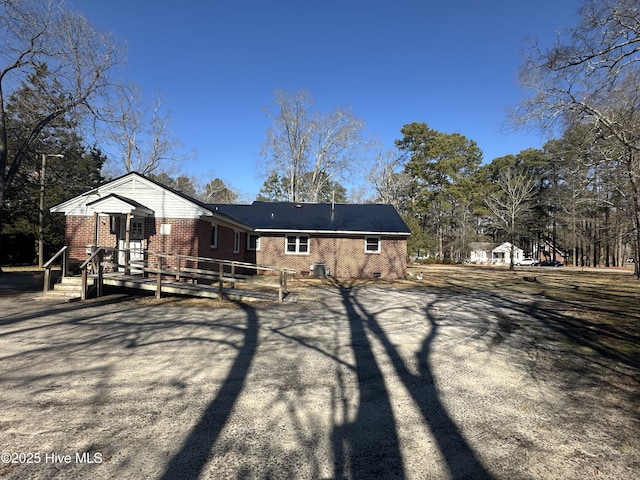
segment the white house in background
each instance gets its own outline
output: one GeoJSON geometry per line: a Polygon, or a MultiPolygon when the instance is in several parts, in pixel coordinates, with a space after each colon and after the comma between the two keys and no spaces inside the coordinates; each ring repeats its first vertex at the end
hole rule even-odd
{"type": "MultiPolygon", "coordinates": [[[[511,257],[512,245],[508,242],[500,244],[483,242],[474,242],[470,244],[471,251],[469,259],[469,263],[482,264],[511,264],[511,257]]],[[[513,247],[513,263],[517,264],[524,258],[524,254],[523,250],[517,247],[513,247]]]]}

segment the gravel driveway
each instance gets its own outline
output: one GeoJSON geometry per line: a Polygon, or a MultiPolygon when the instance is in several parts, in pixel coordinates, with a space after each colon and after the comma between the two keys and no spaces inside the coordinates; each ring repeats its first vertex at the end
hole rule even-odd
{"type": "Polygon", "coordinates": [[[76,304],[33,302],[33,292],[0,290],[0,430],[0,478],[165,478],[170,479],[221,478],[386,478],[441,479],[484,478],[517,479],[635,479],[640,468],[638,366],[618,359],[596,363],[582,357],[579,349],[567,348],[567,337],[553,308],[527,296],[516,299],[414,288],[391,288],[373,283],[362,285],[339,284],[316,287],[316,301],[293,304],[258,303],[218,308],[173,306],[170,299],[159,305],[120,295],[76,304]]]}

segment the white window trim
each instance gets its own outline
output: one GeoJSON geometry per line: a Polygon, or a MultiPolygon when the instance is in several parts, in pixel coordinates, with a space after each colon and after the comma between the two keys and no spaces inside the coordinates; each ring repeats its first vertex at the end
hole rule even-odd
{"type": "Polygon", "coordinates": [[[218,247],[219,225],[215,224],[211,224],[212,237],[210,243],[210,248],[214,249],[218,248],[218,247]]]}
{"type": "Polygon", "coordinates": [[[370,254],[377,254],[381,253],[381,238],[378,236],[365,236],[364,241],[364,249],[365,253],[370,254]],[[376,239],[377,241],[377,250],[368,250],[367,247],[367,243],[368,239],[376,239]]]}
{"type": "Polygon", "coordinates": [[[301,255],[308,256],[310,253],[310,235],[301,234],[303,235],[285,235],[284,240],[284,250],[286,255],[301,255]],[[292,252],[288,251],[288,241],[289,237],[296,237],[295,250],[296,251],[292,252]],[[307,240],[307,252],[300,252],[300,238],[304,236],[307,240]]]}
{"type": "Polygon", "coordinates": [[[247,237],[247,250],[250,251],[259,251],[260,249],[260,240],[261,236],[258,234],[248,234],[247,237]],[[251,237],[256,237],[256,239],[255,248],[252,248],[250,243],[251,239],[251,237]]]}
{"type": "Polygon", "coordinates": [[[239,231],[235,231],[234,229],[234,242],[233,253],[240,253],[241,243],[241,232],[239,231]]]}

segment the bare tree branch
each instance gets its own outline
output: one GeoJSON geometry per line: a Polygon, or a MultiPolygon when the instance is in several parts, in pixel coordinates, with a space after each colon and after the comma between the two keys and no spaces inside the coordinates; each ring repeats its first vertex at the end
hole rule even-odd
{"type": "Polygon", "coordinates": [[[79,13],[64,10],[60,2],[48,0],[0,0],[0,231],[2,227],[5,193],[12,182],[28,152],[47,126],[62,116],[73,116],[79,119],[95,112],[94,105],[109,87],[109,73],[119,61],[121,48],[108,34],[98,31],[79,13]],[[40,83],[38,95],[43,101],[38,104],[40,110],[32,109],[32,123],[30,128],[9,151],[7,139],[7,116],[5,110],[7,102],[13,93],[23,86],[29,77],[38,72],[49,80],[40,83]]]}
{"type": "Polygon", "coordinates": [[[266,159],[271,162],[267,173],[271,175],[275,173],[288,181],[288,196],[290,201],[299,201],[303,196],[317,202],[321,192],[325,186],[350,170],[353,165],[353,154],[362,143],[360,133],[364,124],[347,110],[341,109],[326,115],[311,112],[313,101],[309,92],[301,91],[292,96],[282,91],[277,91],[274,103],[275,113],[265,108],[265,113],[273,122],[267,133],[267,140],[263,149],[266,159]]]}

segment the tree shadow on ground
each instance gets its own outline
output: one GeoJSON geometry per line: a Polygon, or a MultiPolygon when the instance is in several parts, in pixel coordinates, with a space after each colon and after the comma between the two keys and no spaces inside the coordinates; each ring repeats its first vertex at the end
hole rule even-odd
{"type": "Polygon", "coordinates": [[[507,308],[512,312],[510,324],[519,323],[526,331],[526,335],[517,335],[511,342],[511,347],[515,347],[529,357],[528,370],[533,379],[551,375],[563,384],[568,396],[574,395],[575,402],[582,403],[577,393],[589,389],[596,391],[607,392],[607,396],[613,395],[621,405],[626,404],[628,413],[640,419],[640,411],[637,407],[640,394],[638,387],[640,380],[640,338],[635,327],[630,331],[627,327],[628,321],[619,326],[616,316],[611,316],[607,322],[585,318],[558,302],[536,300],[520,302],[489,294],[477,296],[496,310],[507,308]]]}
{"type": "MultiPolygon", "coordinates": [[[[379,463],[369,466],[366,471],[353,470],[353,478],[365,478],[368,473],[375,475],[384,471],[402,479],[404,473],[393,415],[381,372],[377,366],[366,332],[371,332],[383,346],[399,378],[411,396],[433,436],[444,459],[451,478],[476,478],[489,479],[493,477],[484,466],[464,437],[440,400],[440,393],[437,388],[429,358],[433,343],[439,333],[438,321],[431,311],[432,304],[425,307],[424,312],[431,328],[421,345],[420,351],[416,352],[419,368],[418,374],[413,374],[406,365],[400,353],[387,336],[377,320],[377,315],[382,312],[370,313],[358,299],[357,289],[341,283],[336,283],[349,319],[360,387],[361,402],[357,420],[353,424],[336,429],[334,443],[337,473],[342,473],[345,468],[343,457],[345,453],[344,445],[349,446],[361,422],[371,416],[378,425],[377,435],[387,438],[388,450],[379,459],[373,458],[379,463]],[[378,403],[371,402],[371,391],[378,395],[378,403]]],[[[349,452],[353,465],[360,466],[361,457],[370,461],[373,451],[362,452],[352,448],[349,452]]],[[[376,448],[376,444],[370,444],[368,448],[376,448]]]]}
{"type": "Polygon", "coordinates": [[[493,292],[477,290],[472,293],[475,299],[490,306],[493,311],[509,310],[514,318],[507,320],[506,327],[513,328],[516,315],[529,329],[537,344],[561,341],[565,347],[563,352],[575,355],[581,352],[592,352],[592,360],[599,359],[610,366],[618,365],[616,371],[621,365],[629,372],[640,373],[640,332],[635,314],[630,314],[628,320],[620,310],[626,308],[621,306],[618,311],[596,307],[585,304],[578,304],[542,299],[534,296],[517,298],[493,292]],[[591,316],[589,312],[596,312],[601,315],[591,316]]]}
{"type": "Polygon", "coordinates": [[[368,319],[359,315],[355,308],[349,287],[338,285],[349,324],[360,398],[356,418],[351,422],[345,419],[333,430],[333,446],[336,478],[404,478],[404,470],[392,407],[382,372],[379,367],[365,331],[365,325],[368,319]]]}
{"type": "Polygon", "coordinates": [[[255,308],[249,305],[243,304],[242,309],[246,312],[247,322],[244,332],[244,340],[242,345],[238,350],[235,360],[223,384],[183,443],[179,451],[173,456],[161,478],[166,479],[198,479],[207,461],[211,451],[216,441],[231,415],[234,406],[243,389],[258,343],[258,318],[255,308]]]}
{"type": "MultiPolygon", "coordinates": [[[[359,301],[356,292],[342,295],[346,303],[352,304],[349,308],[353,312],[359,311],[364,324],[377,338],[383,346],[392,363],[397,375],[409,393],[431,432],[445,461],[451,478],[474,478],[491,479],[492,475],[484,466],[464,437],[440,399],[440,393],[436,385],[432,366],[429,358],[433,344],[439,333],[439,322],[432,312],[433,303],[424,307],[424,313],[431,327],[430,332],[424,339],[419,350],[416,354],[419,368],[417,374],[412,373],[405,363],[400,353],[385,333],[378,321],[375,314],[368,312],[364,305],[359,301]]],[[[342,292],[346,287],[340,286],[342,292]]]]}
{"type": "MultiPolygon", "coordinates": [[[[139,357],[142,364],[156,357],[152,354],[166,347],[178,349],[180,344],[220,345],[237,351],[235,359],[218,392],[170,465],[164,478],[196,478],[203,467],[210,449],[228,418],[235,402],[240,394],[256,348],[258,324],[255,308],[243,305],[245,322],[211,321],[204,313],[185,318],[177,308],[174,315],[154,314],[153,310],[128,296],[115,295],[85,302],[66,304],[30,304],[28,309],[12,308],[4,319],[0,320],[0,339],[12,347],[0,353],[0,362],[4,367],[0,376],[0,385],[25,393],[21,400],[25,409],[34,408],[34,416],[43,415],[41,410],[54,406],[64,415],[73,415],[73,425],[84,432],[100,427],[95,436],[99,445],[94,450],[114,453],[103,435],[104,420],[99,413],[108,407],[112,393],[111,376],[121,367],[118,360],[132,358],[138,348],[149,356],[139,357]],[[208,331],[222,332],[217,335],[207,336],[208,331]]],[[[163,369],[163,365],[151,363],[144,391],[137,392],[143,396],[156,387],[172,392],[178,397],[185,392],[185,373],[168,381],[155,375],[163,369]]],[[[116,419],[108,421],[110,438],[121,437],[130,426],[116,419]]],[[[206,372],[206,368],[196,362],[190,369],[194,377],[206,372]]],[[[119,468],[124,468],[138,456],[134,453],[123,461],[119,468]]],[[[160,405],[157,410],[144,411],[145,415],[160,417],[160,405]]],[[[135,401],[128,398],[122,404],[135,407],[135,401]]],[[[203,348],[202,363],[206,363],[208,350],[203,348]]],[[[145,383],[130,377],[131,384],[145,383]]],[[[45,464],[33,467],[48,468],[45,464]]],[[[51,476],[41,472],[41,476],[51,476]]]]}

